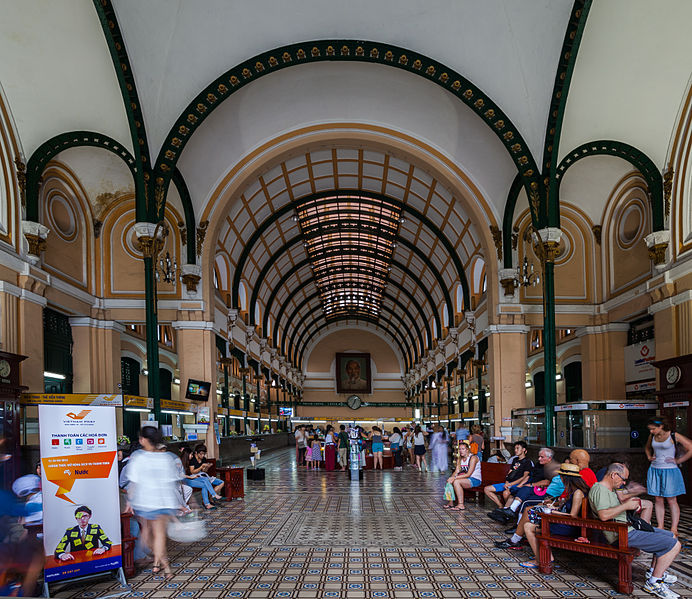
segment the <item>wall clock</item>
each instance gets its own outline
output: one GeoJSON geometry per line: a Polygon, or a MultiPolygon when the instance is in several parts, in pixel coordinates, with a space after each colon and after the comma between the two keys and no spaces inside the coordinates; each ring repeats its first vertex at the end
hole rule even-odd
{"type": "Polygon", "coordinates": [[[356,395],[352,395],[348,397],[347,402],[346,402],[348,407],[354,410],[356,410],[361,407],[362,401],[360,397],[356,395]]]}
{"type": "Polygon", "coordinates": [[[5,377],[9,376],[9,375],[11,371],[11,367],[8,361],[4,360],[0,360],[0,377],[6,378],[5,377]]]}
{"type": "Polygon", "coordinates": [[[674,385],[680,380],[681,376],[681,370],[679,366],[675,365],[668,368],[665,375],[666,376],[666,380],[670,385],[674,385]]]}

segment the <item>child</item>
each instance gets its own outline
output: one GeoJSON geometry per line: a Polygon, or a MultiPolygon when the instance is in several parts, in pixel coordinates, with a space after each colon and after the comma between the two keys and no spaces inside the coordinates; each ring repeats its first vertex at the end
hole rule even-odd
{"type": "Polygon", "coordinates": [[[321,450],[321,446],[320,442],[316,436],[312,442],[311,449],[311,457],[313,465],[316,469],[320,469],[320,463],[323,458],[321,450]]]}
{"type": "Polygon", "coordinates": [[[307,448],[305,452],[305,461],[306,469],[311,469],[313,465],[312,456],[312,443],[315,441],[312,439],[308,439],[306,442],[307,448]]]}

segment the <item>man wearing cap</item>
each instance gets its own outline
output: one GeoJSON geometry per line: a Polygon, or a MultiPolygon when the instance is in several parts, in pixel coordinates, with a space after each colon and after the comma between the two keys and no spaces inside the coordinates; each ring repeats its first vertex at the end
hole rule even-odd
{"type": "Polygon", "coordinates": [[[62,561],[67,561],[75,558],[70,551],[88,551],[93,550],[93,556],[103,554],[111,548],[112,543],[98,524],[88,524],[93,512],[85,505],[79,507],[75,510],[75,514],[78,524],[71,528],[67,529],[57,546],[55,552],[55,556],[62,561]]]}
{"type": "MultiPolygon", "coordinates": [[[[628,525],[628,546],[653,554],[652,564],[647,574],[647,581],[643,589],[663,599],[676,599],[680,596],[667,586],[677,581],[677,577],[666,572],[681,550],[681,545],[672,532],[656,528],[651,532],[643,530],[636,530],[628,525]]],[[[615,462],[609,466],[602,480],[594,484],[589,493],[589,502],[594,513],[602,521],[628,522],[627,510],[640,511],[641,501],[633,496],[623,501],[615,491],[627,485],[629,477],[629,470],[625,464],[615,462]]],[[[611,544],[619,538],[617,532],[604,530],[603,534],[611,544]]]]}

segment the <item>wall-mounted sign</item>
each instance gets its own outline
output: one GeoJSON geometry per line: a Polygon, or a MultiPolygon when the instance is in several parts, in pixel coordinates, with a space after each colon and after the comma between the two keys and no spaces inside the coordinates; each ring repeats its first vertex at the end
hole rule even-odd
{"type": "Polygon", "coordinates": [[[663,405],[664,408],[675,407],[688,407],[689,405],[689,401],[678,401],[674,402],[665,402],[663,405]]]}
{"type": "Polygon", "coordinates": [[[554,408],[556,412],[567,411],[583,411],[589,409],[588,403],[583,402],[579,403],[563,404],[557,405],[554,408]]]}
{"type": "Polygon", "coordinates": [[[627,346],[624,349],[625,375],[625,382],[628,383],[643,381],[655,380],[656,376],[656,371],[652,361],[655,361],[655,343],[653,339],[643,342],[627,346]]]}
{"type": "Polygon", "coordinates": [[[630,383],[626,385],[626,392],[629,393],[644,391],[652,390],[656,390],[656,383],[654,379],[650,381],[643,381],[634,383],[630,383]]]}
{"type": "Polygon", "coordinates": [[[123,405],[123,396],[120,394],[23,394],[21,400],[22,405],[79,405],[102,406],[115,406],[119,407],[123,405]]]}
{"type": "Polygon", "coordinates": [[[210,421],[210,406],[199,406],[197,413],[197,423],[200,424],[209,425],[210,421]]]}
{"type": "Polygon", "coordinates": [[[611,410],[654,410],[658,408],[658,403],[634,403],[630,402],[628,403],[609,403],[606,405],[606,409],[611,410]]]}

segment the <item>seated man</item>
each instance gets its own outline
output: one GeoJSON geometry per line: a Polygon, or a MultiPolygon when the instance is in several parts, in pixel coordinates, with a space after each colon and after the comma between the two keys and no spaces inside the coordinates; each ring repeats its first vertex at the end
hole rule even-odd
{"type": "Polygon", "coordinates": [[[530,472],[534,465],[532,461],[526,456],[527,452],[527,444],[523,441],[519,441],[514,444],[514,449],[517,459],[513,462],[512,467],[506,478],[505,483],[501,483],[485,486],[484,491],[485,495],[492,500],[498,508],[503,508],[504,504],[512,494],[516,492],[520,486],[526,483],[529,479],[530,472]],[[501,494],[501,498],[497,496],[501,494]]]}
{"type": "Polygon", "coordinates": [[[88,524],[93,512],[86,506],[80,506],[75,510],[75,514],[78,524],[71,528],[67,529],[57,546],[55,552],[55,556],[62,561],[67,561],[75,558],[70,551],[74,551],[93,550],[93,556],[103,554],[111,548],[112,543],[98,524],[88,524]]]}
{"type": "MultiPolygon", "coordinates": [[[[681,549],[681,545],[672,532],[656,528],[651,532],[636,530],[630,526],[628,530],[628,546],[653,554],[651,568],[648,573],[644,590],[664,599],[676,599],[680,596],[667,586],[678,580],[676,577],[666,572],[681,549]]],[[[629,471],[626,465],[616,462],[609,466],[602,481],[594,484],[589,493],[589,501],[594,514],[602,521],[628,522],[626,512],[630,510],[638,511],[641,506],[637,498],[631,497],[622,502],[615,491],[628,483],[629,471]]],[[[617,542],[618,534],[613,531],[604,531],[605,538],[611,543],[617,542]]]]}
{"type": "MultiPolygon", "coordinates": [[[[196,445],[193,453],[189,461],[190,474],[200,474],[208,476],[207,471],[212,465],[206,461],[207,447],[203,444],[196,445]]],[[[214,477],[210,477],[212,484],[217,495],[219,495],[224,485],[223,481],[214,477]]]]}
{"type": "Polygon", "coordinates": [[[498,508],[488,514],[490,518],[499,522],[506,523],[515,519],[521,505],[528,500],[542,500],[546,492],[546,488],[559,468],[559,464],[553,459],[554,451],[548,448],[542,448],[538,455],[538,464],[532,469],[526,482],[520,485],[515,485],[519,488],[509,496],[503,508],[498,508]]]}

